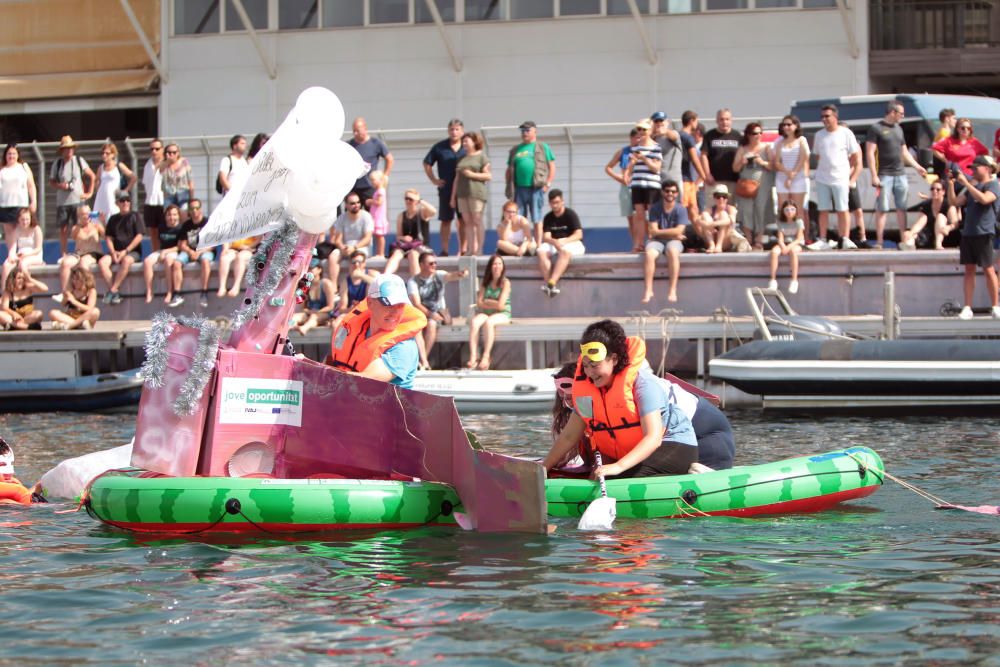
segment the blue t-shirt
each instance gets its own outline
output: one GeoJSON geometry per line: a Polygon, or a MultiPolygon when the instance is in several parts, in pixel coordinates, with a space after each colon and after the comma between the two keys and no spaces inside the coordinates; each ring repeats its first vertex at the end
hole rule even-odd
{"type": "Polygon", "coordinates": [[[415,337],[396,344],[383,353],[380,358],[387,368],[394,376],[390,383],[411,390],[419,362],[419,351],[415,337]]]}
{"type": "Polygon", "coordinates": [[[673,209],[668,212],[664,210],[662,199],[651,205],[649,212],[649,222],[657,224],[659,229],[668,229],[689,224],[689,218],[686,210],[679,202],[675,202],[673,209]]]}
{"type": "Polygon", "coordinates": [[[682,408],[670,400],[662,384],[651,371],[648,366],[644,366],[639,372],[633,387],[634,397],[640,417],[659,410],[665,429],[663,439],[691,446],[697,447],[697,440],[690,420],[682,408]]]}
{"type": "Polygon", "coordinates": [[[696,178],[697,172],[694,168],[690,159],[690,149],[693,148],[697,149],[697,144],[694,138],[691,134],[684,131],[678,131],[681,140],[682,160],[682,177],[685,182],[693,182],[696,178]]]}
{"type": "MultiPolygon", "coordinates": [[[[378,168],[378,162],[380,158],[384,160],[389,155],[389,151],[385,143],[374,137],[369,136],[368,140],[363,143],[358,143],[353,138],[348,142],[360,155],[373,171],[378,168]]],[[[372,187],[367,174],[356,180],[355,189],[366,189],[372,187]]]]}
{"type": "Polygon", "coordinates": [[[991,204],[983,205],[976,202],[970,194],[966,193],[966,202],[962,234],[966,236],[975,236],[995,234],[997,221],[1000,217],[1000,184],[996,179],[992,179],[984,184],[971,184],[981,192],[992,192],[998,197],[991,204]]]}
{"type": "Polygon", "coordinates": [[[435,143],[425,157],[423,163],[433,166],[437,164],[438,177],[447,183],[440,188],[449,192],[452,187],[456,176],[457,162],[466,155],[464,147],[460,147],[457,151],[452,150],[449,139],[445,139],[435,143]]]}

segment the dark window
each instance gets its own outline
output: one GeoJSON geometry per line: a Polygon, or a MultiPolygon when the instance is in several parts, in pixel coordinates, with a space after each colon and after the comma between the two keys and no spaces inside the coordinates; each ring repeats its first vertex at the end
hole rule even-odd
{"type": "Polygon", "coordinates": [[[501,0],[464,0],[465,4],[465,21],[478,21],[499,20],[503,18],[501,0]]]}
{"type": "Polygon", "coordinates": [[[705,0],[705,9],[709,11],[714,10],[731,10],[746,9],[748,6],[748,0],[705,0]]]}
{"type": "Polygon", "coordinates": [[[362,26],[364,22],[364,7],[363,2],[356,0],[322,0],[323,27],[343,27],[362,26]]]}
{"type": "Polygon", "coordinates": [[[219,0],[174,0],[174,34],[193,34],[216,33],[220,30],[219,0]]]}
{"type": "Polygon", "coordinates": [[[701,11],[701,0],[659,0],[658,12],[661,14],[683,14],[696,13],[701,11]]]}
{"type": "MultiPolygon", "coordinates": [[[[455,0],[435,0],[437,5],[438,10],[444,22],[455,22],[455,0]]],[[[427,8],[425,0],[414,0],[415,23],[429,23],[433,22],[433,18],[430,12],[427,8]]]]}
{"type": "Polygon", "coordinates": [[[589,15],[599,15],[601,11],[599,0],[560,0],[560,16],[589,15]]]}
{"type": "Polygon", "coordinates": [[[370,0],[370,24],[379,24],[406,23],[410,22],[409,9],[409,0],[370,0]]]}
{"type": "MultiPolygon", "coordinates": [[[[267,0],[241,0],[251,24],[255,30],[266,30],[268,27],[268,4],[267,0]]],[[[241,31],[245,30],[241,19],[232,0],[227,0],[226,13],[226,31],[241,31]]]]}
{"type": "Polygon", "coordinates": [[[510,19],[530,19],[549,18],[553,17],[553,11],[554,5],[551,0],[510,0],[510,19]]]}
{"type": "Polygon", "coordinates": [[[755,0],[755,8],[782,8],[797,7],[797,0],[755,0]]]}
{"type": "Polygon", "coordinates": [[[282,0],[278,5],[279,30],[315,28],[318,26],[318,12],[319,0],[282,0]]]}
{"type": "MultiPolygon", "coordinates": [[[[627,0],[607,0],[607,15],[631,15],[631,10],[627,0]]],[[[648,13],[648,8],[649,4],[648,0],[637,0],[637,7],[642,14],[648,13]]]]}

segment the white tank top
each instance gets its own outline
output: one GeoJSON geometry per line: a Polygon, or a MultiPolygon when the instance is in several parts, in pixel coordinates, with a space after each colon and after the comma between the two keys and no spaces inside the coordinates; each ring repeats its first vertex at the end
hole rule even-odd
{"type": "Polygon", "coordinates": [[[0,207],[28,207],[29,203],[27,184],[28,177],[27,172],[28,167],[21,162],[13,166],[0,169],[0,207]]]}

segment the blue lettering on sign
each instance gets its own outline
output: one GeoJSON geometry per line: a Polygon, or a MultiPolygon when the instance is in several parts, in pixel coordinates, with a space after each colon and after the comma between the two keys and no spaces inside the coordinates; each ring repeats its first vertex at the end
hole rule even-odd
{"type": "Polygon", "coordinates": [[[274,407],[271,412],[273,413],[271,414],[280,414],[282,409],[278,407],[274,407]]]}

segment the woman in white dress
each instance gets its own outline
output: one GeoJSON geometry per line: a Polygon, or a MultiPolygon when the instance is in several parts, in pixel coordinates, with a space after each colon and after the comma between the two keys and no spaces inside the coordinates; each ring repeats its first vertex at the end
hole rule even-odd
{"type": "Polygon", "coordinates": [[[33,174],[29,166],[22,161],[16,144],[8,144],[4,150],[2,165],[0,169],[0,220],[4,225],[4,238],[8,248],[12,247],[14,234],[20,209],[27,208],[34,214],[36,210],[36,200],[37,192],[33,174]]]}
{"type": "Polygon", "coordinates": [[[781,121],[779,128],[780,137],[772,146],[775,183],[779,201],[791,199],[805,218],[804,222],[808,225],[808,207],[804,206],[808,189],[809,167],[809,148],[807,140],[802,136],[801,122],[795,115],[787,115],[781,121]]]}
{"type": "Polygon", "coordinates": [[[106,225],[111,216],[117,214],[119,210],[116,201],[116,192],[120,189],[127,191],[131,190],[137,179],[136,175],[126,166],[118,162],[118,149],[114,143],[108,142],[102,148],[101,154],[103,163],[98,172],[98,186],[92,210],[98,213],[102,223],[106,225]],[[122,180],[126,180],[126,186],[121,188],[122,180]]]}

